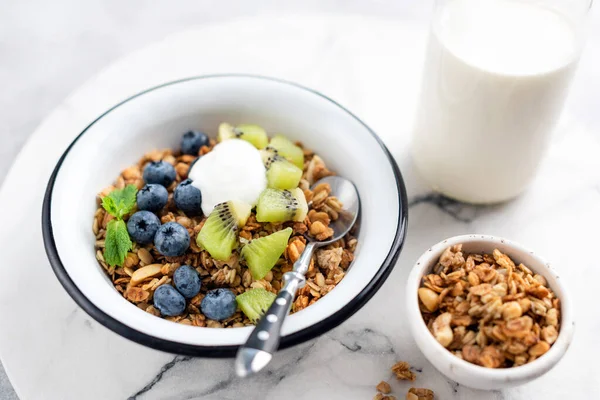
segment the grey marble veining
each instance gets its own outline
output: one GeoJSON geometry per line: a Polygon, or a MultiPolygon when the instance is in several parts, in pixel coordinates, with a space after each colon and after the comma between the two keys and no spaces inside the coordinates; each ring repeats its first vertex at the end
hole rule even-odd
{"type": "Polygon", "coordinates": [[[7,400],[16,400],[19,398],[14,391],[6,374],[3,367],[0,364],[0,399],[7,400]]]}

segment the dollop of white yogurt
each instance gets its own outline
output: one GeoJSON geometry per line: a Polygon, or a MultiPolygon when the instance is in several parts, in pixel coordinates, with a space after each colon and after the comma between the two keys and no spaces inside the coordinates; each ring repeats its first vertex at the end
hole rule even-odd
{"type": "Polygon", "coordinates": [[[202,195],[202,211],[207,217],[218,203],[232,200],[242,201],[255,206],[261,193],[267,186],[266,171],[259,152],[253,145],[246,141],[239,139],[229,139],[215,146],[211,152],[201,157],[194,165],[188,175],[192,181],[192,185],[198,188],[202,195]]]}

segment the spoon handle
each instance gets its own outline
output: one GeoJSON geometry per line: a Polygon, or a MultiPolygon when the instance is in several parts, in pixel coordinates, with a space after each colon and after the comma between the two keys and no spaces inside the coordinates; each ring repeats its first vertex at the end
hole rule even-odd
{"type": "Polygon", "coordinates": [[[308,269],[315,244],[309,242],[299,259],[295,262],[293,271],[285,273],[283,277],[285,283],[275,300],[249,336],[245,344],[238,351],[235,365],[237,376],[244,377],[259,371],[269,363],[280,342],[280,333],[284,320],[288,314],[297,290],[303,287],[306,281],[304,275],[308,269]]]}

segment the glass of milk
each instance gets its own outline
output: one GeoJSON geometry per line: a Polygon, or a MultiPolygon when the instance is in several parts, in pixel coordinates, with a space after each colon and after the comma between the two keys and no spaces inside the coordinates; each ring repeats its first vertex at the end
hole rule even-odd
{"type": "Polygon", "coordinates": [[[418,170],[434,189],[454,199],[477,204],[501,202],[518,196],[530,183],[546,150],[563,107],[582,47],[587,17],[592,0],[437,0],[431,27],[420,98],[412,142],[412,155],[418,170]]]}

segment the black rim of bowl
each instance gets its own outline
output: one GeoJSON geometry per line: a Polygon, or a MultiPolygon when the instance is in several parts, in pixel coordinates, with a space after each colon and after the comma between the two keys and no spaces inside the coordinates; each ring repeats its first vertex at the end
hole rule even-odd
{"type": "Polygon", "coordinates": [[[310,340],[336,327],[357,312],[378,291],[393,269],[401,251],[406,236],[408,213],[408,203],[405,185],[398,166],[389,151],[379,137],[361,120],[347,109],[328,97],[316,91],[292,82],[263,76],[242,74],[216,74],[218,75],[195,76],[166,83],[153,87],[132,96],[112,107],[87,126],[71,143],[60,158],[49,180],[44,197],[42,212],[42,231],[46,253],[55,274],[66,291],[83,310],[98,322],[121,336],[154,349],[184,355],[206,357],[231,357],[235,355],[239,345],[207,346],[185,344],[163,339],[140,332],[122,323],[104,312],[95,305],[79,290],[66,271],[59,256],[54,240],[51,217],[52,195],[56,178],[65,158],[76,143],[96,122],[118,107],[138,97],[161,88],[190,81],[203,79],[236,77],[266,80],[292,86],[314,94],[334,104],[360,123],[377,141],[386,155],[393,171],[399,196],[399,217],[393,243],[383,263],[369,283],[362,289],[360,293],[339,310],[325,319],[294,333],[282,337],[279,349],[287,348],[310,340]]]}

